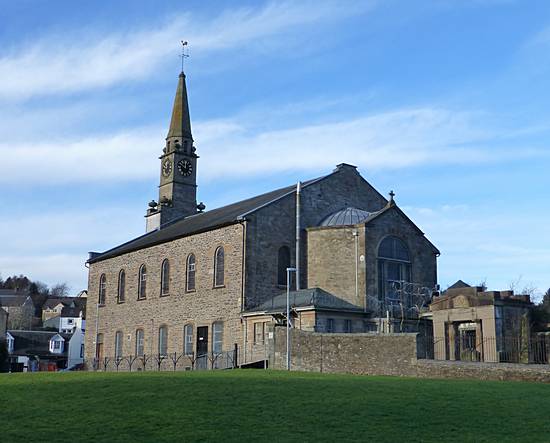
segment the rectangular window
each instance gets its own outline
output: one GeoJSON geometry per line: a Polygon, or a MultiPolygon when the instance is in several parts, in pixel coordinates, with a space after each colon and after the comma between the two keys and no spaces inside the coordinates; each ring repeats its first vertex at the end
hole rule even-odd
{"type": "Polygon", "coordinates": [[[73,319],[68,319],[68,324],[73,324],[73,319]]]}
{"type": "Polygon", "coordinates": [[[328,318],[327,321],[327,326],[326,331],[330,333],[334,332],[334,319],[330,318],[328,318]]]}
{"type": "Polygon", "coordinates": [[[115,358],[118,359],[122,357],[123,351],[123,335],[122,331],[117,331],[115,335],[115,358]]]}
{"type": "Polygon", "coordinates": [[[144,355],[144,331],[140,329],[136,331],[136,356],[140,357],[144,355]]]}
{"type": "Polygon", "coordinates": [[[80,354],[80,358],[84,358],[84,344],[81,344],[80,354]]]}
{"type": "Polygon", "coordinates": [[[349,333],[353,332],[352,331],[352,321],[350,320],[345,320],[344,323],[344,332],[349,333]]]}
{"type": "Polygon", "coordinates": [[[168,352],[168,346],[167,327],[163,326],[159,328],[159,354],[162,356],[166,356],[168,352]]]}
{"type": "Polygon", "coordinates": [[[193,353],[193,325],[190,325],[190,324],[185,326],[184,331],[184,351],[185,355],[192,355],[193,353]]]}
{"type": "Polygon", "coordinates": [[[255,323],[254,324],[254,344],[264,344],[265,340],[265,323],[263,322],[257,322],[255,323]]]}
{"type": "Polygon", "coordinates": [[[213,325],[213,347],[212,349],[215,354],[221,353],[223,348],[223,323],[221,322],[215,322],[213,325]]]}

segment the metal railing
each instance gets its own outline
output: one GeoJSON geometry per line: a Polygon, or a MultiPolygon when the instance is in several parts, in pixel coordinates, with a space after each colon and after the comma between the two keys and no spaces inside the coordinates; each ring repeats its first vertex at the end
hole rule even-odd
{"type": "Polygon", "coordinates": [[[181,353],[153,354],[146,354],[139,356],[134,355],[115,357],[108,357],[94,358],[87,367],[95,371],[169,371],[202,370],[230,369],[238,367],[238,351],[236,347],[233,351],[227,351],[219,353],[212,352],[207,354],[198,355],[181,353]]]}
{"type": "Polygon", "coordinates": [[[480,338],[468,335],[458,335],[454,338],[444,337],[417,337],[417,358],[422,359],[445,360],[479,362],[508,363],[539,364],[550,364],[550,336],[517,337],[517,336],[480,338]]]}

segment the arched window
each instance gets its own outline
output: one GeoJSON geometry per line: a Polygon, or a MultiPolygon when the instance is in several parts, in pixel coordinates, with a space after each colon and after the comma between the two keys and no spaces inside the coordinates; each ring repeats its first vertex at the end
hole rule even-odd
{"type": "Polygon", "coordinates": [[[159,338],[158,347],[159,355],[164,356],[166,356],[168,351],[168,331],[167,326],[162,325],[159,329],[159,338]]]}
{"type": "Polygon", "coordinates": [[[125,300],[125,271],[121,270],[119,273],[117,299],[118,303],[123,303],[125,300]]]}
{"type": "Polygon", "coordinates": [[[186,292],[194,291],[196,286],[196,260],[194,254],[189,254],[187,258],[186,265],[186,292]]]}
{"type": "Polygon", "coordinates": [[[123,354],[123,332],[118,330],[115,334],[115,359],[119,359],[122,358],[123,354]]]}
{"type": "Polygon", "coordinates": [[[193,325],[191,324],[187,324],[184,328],[184,351],[185,355],[192,355],[194,351],[192,350],[194,349],[193,344],[194,344],[193,339],[193,325]]]}
{"type": "Polygon", "coordinates": [[[213,340],[212,351],[214,354],[218,354],[222,352],[223,346],[223,322],[218,321],[213,323],[212,328],[213,340]]]}
{"type": "Polygon", "coordinates": [[[389,304],[403,303],[408,304],[408,300],[403,300],[401,288],[403,284],[411,281],[411,266],[409,250],[406,244],[399,238],[392,236],[387,236],[381,243],[378,250],[378,276],[379,298],[389,304]]]}
{"type": "Polygon", "coordinates": [[[138,329],[136,332],[136,342],[135,346],[136,346],[135,352],[136,356],[140,357],[144,355],[144,333],[143,329],[138,329]]]}
{"type": "Polygon", "coordinates": [[[139,270],[138,283],[138,299],[145,299],[146,297],[146,289],[147,273],[146,266],[142,265],[139,270]]]}
{"type": "Polygon", "coordinates": [[[161,271],[161,296],[164,296],[169,295],[170,287],[170,264],[168,259],[166,259],[162,262],[161,271]]]}
{"type": "Polygon", "coordinates": [[[278,255],[278,262],[277,281],[278,285],[286,286],[287,282],[287,270],[290,266],[290,250],[288,246],[283,246],[279,248],[278,255]]]}
{"type": "Polygon", "coordinates": [[[216,249],[215,253],[214,262],[214,287],[219,287],[224,286],[224,250],[221,246],[216,249]]]}
{"type": "Polygon", "coordinates": [[[105,304],[106,296],[106,284],[107,286],[106,278],[106,274],[102,274],[100,277],[99,284],[99,292],[98,303],[99,305],[103,305],[105,304]]]}

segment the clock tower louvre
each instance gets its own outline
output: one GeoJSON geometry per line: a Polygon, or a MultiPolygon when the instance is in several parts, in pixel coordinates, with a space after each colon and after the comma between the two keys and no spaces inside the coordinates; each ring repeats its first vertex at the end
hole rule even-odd
{"type": "Polygon", "coordinates": [[[177,89],[173,107],[170,125],[162,155],[160,157],[160,181],[158,202],[150,202],[146,217],[146,232],[152,231],[179,218],[197,214],[196,185],[197,155],[193,143],[187,94],[185,73],[181,72],[179,76],[177,89]]]}

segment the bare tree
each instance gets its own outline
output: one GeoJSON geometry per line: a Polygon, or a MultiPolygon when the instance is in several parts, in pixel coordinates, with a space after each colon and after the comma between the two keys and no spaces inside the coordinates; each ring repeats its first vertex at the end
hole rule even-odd
{"type": "Polygon", "coordinates": [[[62,282],[64,283],[59,283],[53,286],[50,290],[50,296],[53,297],[61,297],[66,296],[69,294],[70,288],[66,282],[62,282]]]}

